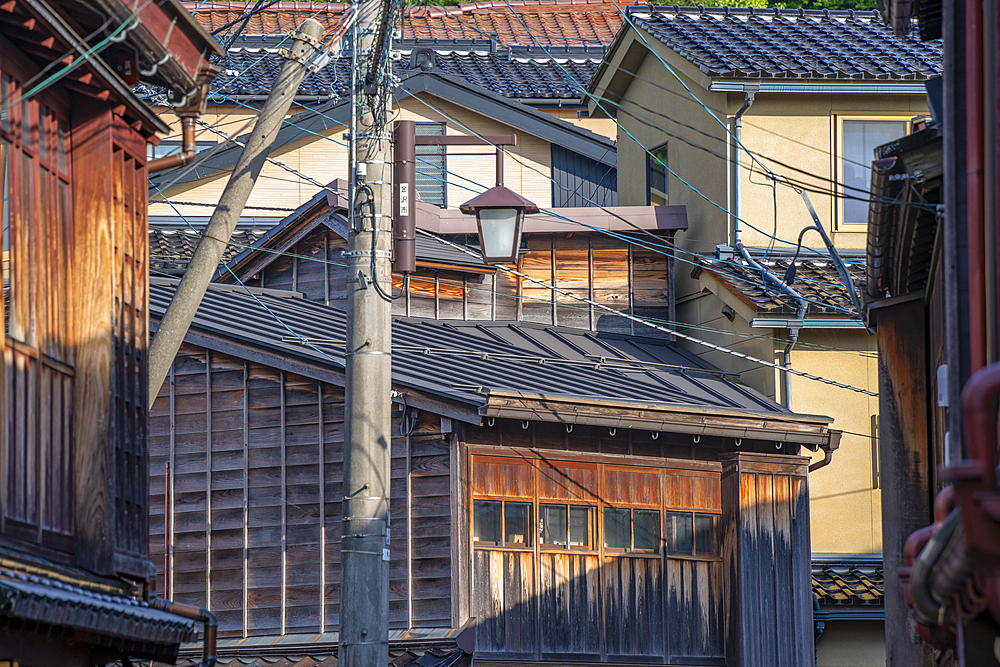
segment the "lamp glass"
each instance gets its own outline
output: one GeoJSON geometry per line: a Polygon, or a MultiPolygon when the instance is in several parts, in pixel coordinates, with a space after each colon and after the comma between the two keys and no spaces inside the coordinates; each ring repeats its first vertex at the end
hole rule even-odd
{"type": "Polygon", "coordinates": [[[489,262],[506,261],[514,261],[520,241],[519,208],[483,208],[476,211],[480,229],[480,241],[485,261],[489,262]]]}

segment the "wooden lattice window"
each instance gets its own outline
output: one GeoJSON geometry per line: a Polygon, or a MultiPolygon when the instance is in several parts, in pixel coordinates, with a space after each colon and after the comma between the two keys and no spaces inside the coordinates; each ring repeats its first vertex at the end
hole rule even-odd
{"type": "Polygon", "coordinates": [[[112,379],[112,437],[115,459],[115,515],[117,527],[116,549],[118,570],[140,575],[148,550],[148,519],[147,406],[148,384],[145,355],[147,346],[146,315],[148,299],[146,274],[147,246],[145,169],[142,146],[128,146],[126,132],[114,132],[123,142],[114,142],[111,162],[113,195],[112,206],[114,261],[112,294],[114,298],[113,326],[114,356],[114,375],[112,379]]]}
{"type": "Polygon", "coordinates": [[[3,303],[4,311],[2,404],[4,413],[3,445],[0,449],[0,504],[0,532],[17,540],[60,551],[71,551],[74,526],[73,420],[74,372],[70,310],[68,249],[72,238],[72,201],[68,113],[63,100],[51,93],[23,100],[18,82],[25,76],[10,62],[7,68],[0,70],[0,103],[5,111],[0,122],[0,178],[3,194],[3,303]]]}

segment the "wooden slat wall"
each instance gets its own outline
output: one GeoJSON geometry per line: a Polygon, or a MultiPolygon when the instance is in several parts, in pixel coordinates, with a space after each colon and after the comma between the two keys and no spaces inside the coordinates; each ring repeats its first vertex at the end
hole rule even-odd
{"type": "Polygon", "coordinates": [[[809,516],[806,478],[808,462],[806,457],[743,453],[723,454],[722,496],[723,500],[723,566],[732,580],[726,602],[726,657],[738,667],[792,666],[812,663],[813,601],[810,585],[809,516]]]}
{"type": "MultiPolygon", "coordinates": [[[[339,623],[340,542],[343,465],[343,394],[340,388],[226,355],[185,344],[150,414],[152,496],[151,535],[152,559],[164,572],[168,588],[176,600],[210,607],[219,616],[220,636],[252,636],[333,631],[339,623]],[[164,478],[170,462],[171,479],[164,478]]],[[[390,627],[451,627],[450,577],[452,540],[449,449],[436,416],[424,415],[409,438],[400,435],[396,413],[392,446],[390,577],[390,627]],[[410,537],[409,516],[416,532],[410,537]]]]}
{"type": "MultiPolygon", "coordinates": [[[[632,248],[625,241],[597,233],[558,234],[538,233],[523,237],[531,251],[521,257],[518,269],[531,277],[623,312],[660,319],[671,319],[668,258],[663,249],[632,248]]],[[[393,302],[393,314],[442,319],[477,320],[519,320],[605,331],[633,333],[662,337],[663,333],[616,316],[530,281],[499,270],[495,275],[470,273],[437,268],[419,267],[410,277],[406,297],[393,302]]],[[[341,307],[346,304],[346,267],[340,255],[347,243],[330,229],[319,228],[288,250],[289,255],[277,258],[257,276],[256,285],[302,292],[305,298],[341,307]]],[[[407,287],[401,276],[393,281],[397,293],[407,287]]]]}

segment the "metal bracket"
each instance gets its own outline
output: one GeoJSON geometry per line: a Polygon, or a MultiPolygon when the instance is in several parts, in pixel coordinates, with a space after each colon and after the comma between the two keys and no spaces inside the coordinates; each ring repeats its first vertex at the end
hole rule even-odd
{"type": "Polygon", "coordinates": [[[288,33],[288,37],[293,40],[302,41],[314,47],[319,44],[319,40],[292,28],[288,33]]]}
{"type": "Polygon", "coordinates": [[[369,250],[344,250],[342,253],[342,257],[348,258],[353,257],[371,257],[374,251],[374,256],[388,259],[392,259],[392,251],[384,250],[377,250],[373,251],[369,250]]]}
{"type": "Polygon", "coordinates": [[[284,48],[278,49],[278,54],[282,57],[289,60],[293,60],[301,64],[311,73],[317,73],[332,61],[334,57],[340,54],[341,50],[338,48],[336,53],[326,48],[319,46],[318,40],[312,38],[297,31],[293,30],[288,35],[293,39],[305,42],[313,47],[312,51],[305,55],[296,56],[291,50],[284,48]]]}

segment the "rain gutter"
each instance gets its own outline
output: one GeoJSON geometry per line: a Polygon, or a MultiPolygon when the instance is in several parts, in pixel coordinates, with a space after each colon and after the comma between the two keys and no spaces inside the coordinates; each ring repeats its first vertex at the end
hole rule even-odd
{"type": "MultiPolygon", "coordinates": [[[[755,82],[759,93],[820,93],[867,94],[898,94],[925,95],[926,91],[923,81],[916,83],[869,83],[845,81],[841,82],[815,82],[807,81],[769,82],[755,82]]],[[[743,92],[746,84],[742,82],[730,81],[713,81],[709,86],[709,92],[743,92]]]]}
{"type": "Polygon", "coordinates": [[[678,406],[611,401],[588,397],[553,396],[489,389],[485,405],[478,411],[482,417],[563,423],[567,425],[583,424],[593,426],[713,436],[738,439],[742,438],[794,443],[833,449],[839,444],[841,432],[828,428],[833,419],[826,416],[765,413],[750,411],[716,411],[678,406]]]}

